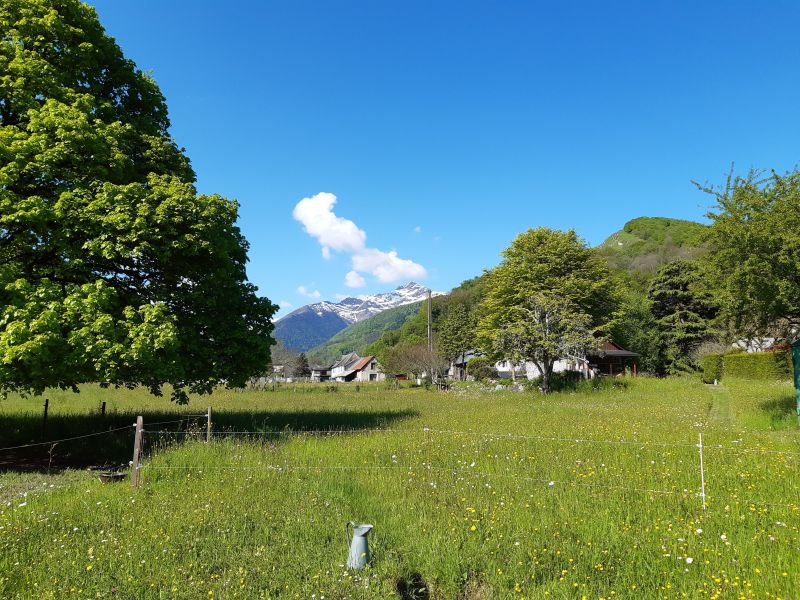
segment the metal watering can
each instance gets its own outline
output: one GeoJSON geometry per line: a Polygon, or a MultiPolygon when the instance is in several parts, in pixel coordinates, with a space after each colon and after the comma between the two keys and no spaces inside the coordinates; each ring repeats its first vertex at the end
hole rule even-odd
{"type": "Polygon", "coordinates": [[[348,522],[346,526],[346,535],[349,545],[349,552],[347,562],[347,568],[356,570],[363,568],[368,563],[370,559],[367,536],[374,526],[370,524],[356,524],[352,522],[348,522]],[[352,539],[349,533],[352,527],[352,539]]]}

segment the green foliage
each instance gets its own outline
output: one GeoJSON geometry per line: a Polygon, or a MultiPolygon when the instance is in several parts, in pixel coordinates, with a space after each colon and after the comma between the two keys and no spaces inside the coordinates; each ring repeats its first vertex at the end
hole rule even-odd
{"type": "Polygon", "coordinates": [[[331,339],[308,352],[310,360],[323,364],[330,364],[343,354],[355,352],[363,356],[372,353],[367,351],[368,347],[375,342],[386,332],[398,329],[408,320],[419,312],[423,303],[414,303],[386,310],[362,321],[350,325],[335,335],[331,339]]]}
{"type": "Polygon", "coordinates": [[[793,379],[793,366],[791,352],[779,351],[775,352],[737,352],[722,354],[707,354],[699,360],[703,373],[703,381],[710,384],[714,379],[731,378],[771,381],[784,381],[793,379]]]}
{"type": "Polygon", "coordinates": [[[660,333],[654,316],[652,312],[652,304],[646,294],[631,286],[625,286],[620,309],[621,315],[613,327],[611,336],[613,340],[629,350],[641,354],[637,361],[640,371],[656,374],[664,374],[664,363],[660,333]]]}
{"type": "Polygon", "coordinates": [[[707,354],[699,359],[699,365],[702,375],[702,379],[704,383],[711,383],[722,379],[723,371],[723,354],[707,354]]]}
{"type": "Polygon", "coordinates": [[[800,324],[800,171],[794,171],[782,176],[774,172],[763,178],[755,171],[744,177],[729,176],[725,189],[701,188],[715,196],[718,205],[709,215],[713,222],[707,239],[712,250],[706,257],[722,309],[722,317],[742,337],[755,337],[779,326],[778,337],[791,337],[793,329],[800,324]]]}
{"type": "MultiPolygon", "coordinates": [[[[453,307],[461,306],[470,316],[485,294],[485,275],[464,282],[459,286],[446,295],[434,297],[432,303],[432,313],[434,338],[439,339],[442,326],[448,314],[453,307]]],[[[399,329],[385,332],[379,339],[365,349],[366,353],[377,356],[382,362],[386,359],[388,351],[393,347],[399,344],[413,345],[427,343],[427,302],[422,302],[417,314],[407,319],[399,329]]],[[[472,327],[462,330],[464,336],[468,337],[473,334],[472,327]]]]}
{"type": "Polygon", "coordinates": [[[664,371],[668,373],[679,373],[693,370],[695,366],[692,357],[692,351],[712,334],[711,324],[717,313],[717,306],[710,291],[705,287],[703,275],[696,262],[675,261],[665,265],[657,272],[648,289],[648,298],[658,334],[664,371]]]}
{"type": "Polygon", "coordinates": [[[478,325],[477,336],[479,348],[490,357],[509,359],[517,363],[529,360],[536,364],[544,378],[543,389],[547,391],[549,378],[555,361],[569,353],[586,351],[594,342],[595,334],[609,334],[618,306],[618,290],[606,262],[580,240],[574,231],[560,232],[544,228],[537,228],[521,233],[503,253],[504,261],[488,274],[487,291],[480,308],[481,318],[478,325]]]}
{"type": "Polygon", "coordinates": [[[452,361],[458,356],[475,348],[474,324],[471,315],[463,304],[456,303],[449,308],[439,327],[439,348],[444,357],[452,361]]]}
{"type": "Polygon", "coordinates": [[[477,357],[470,359],[467,363],[467,374],[478,380],[496,379],[498,374],[493,361],[485,357],[477,357]]]}
{"type": "Polygon", "coordinates": [[[791,380],[793,375],[791,352],[757,352],[755,353],[739,353],[723,355],[723,376],[727,378],[734,378],[777,381],[791,380]]]}
{"type": "Polygon", "coordinates": [[[99,24],[94,9],[75,0],[6,0],[0,7],[0,263],[0,389],[40,392],[47,386],[69,387],[88,380],[128,386],[142,384],[159,394],[162,382],[174,383],[174,398],[185,399],[185,390],[210,391],[217,382],[241,385],[268,362],[274,306],[246,281],[247,243],[237,226],[237,203],[218,196],[197,195],[190,163],[169,135],[166,102],[154,81],[128,60],[99,24]]]}
{"type": "Polygon", "coordinates": [[[295,363],[294,370],[294,376],[300,378],[306,378],[311,376],[311,371],[308,360],[305,353],[300,353],[297,358],[295,363]]]}
{"type": "Polygon", "coordinates": [[[697,222],[659,217],[640,217],[627,222],[621,231],[615,233],[605,240],[598,249],[612,267],[635,273],[643,273],[646,277],[668,262],[679,259],[690,260],[704,253],[703,236],[708,227],[697,222]]]}

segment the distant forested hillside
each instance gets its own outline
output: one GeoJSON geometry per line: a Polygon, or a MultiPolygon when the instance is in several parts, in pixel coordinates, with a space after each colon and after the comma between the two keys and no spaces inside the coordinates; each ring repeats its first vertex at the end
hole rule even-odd
{"type": "MultiPolygon", "coordinates": [[[[379,360],[385,360],[392,348],[402,345],[424,344],[427,338],[427,311],[426,302],[418,304],[418,310],[407,318],[401,327],[387,331],[365,349],[366,354],[378,356],[379,360]]],[[[446,295],[434,297],[432,304],[433,329],[434,337],[437,338],[443,321],[454,306],[459,305],[463,307],[470,313],[483,297],[484,289],[484,277],[480,276],[466,281],[446,295]]]]}
{"type": "Polygon", "coordinates": [[[356,352],[363,356],[367,347],[378,339],[386,332],[398,329],[411,317],[418,313],[422,304],[418,302],[389,309],[362,321],[350,325],[335,335],[331,339],[311,350],[307,354],[310,361],[315,364],[330,364],[343,354],[350,352],[356,352]]]}
{"type": "Polygon", "coordinates": [[[334,312],[328,311],[314,311],[314,305],[309,305],[296,310],[275,323],[275,338],[283,342],[287,349],[299,352],[305,351],[329,339],[349,325],[347,321],[334,312]]]}
{"type": "Polygon", "coordinates": [[[601,254],[606,257],[612,267],[627,271],[645,273],[653,273],[661,266],[673,260],[679,259],[692,260],[704,252],[702,238],[707,228],[706,225],[692,221],[659,217],[640,217],[627,222],[621,230],[608,237],[598,248],[601,254]]]}

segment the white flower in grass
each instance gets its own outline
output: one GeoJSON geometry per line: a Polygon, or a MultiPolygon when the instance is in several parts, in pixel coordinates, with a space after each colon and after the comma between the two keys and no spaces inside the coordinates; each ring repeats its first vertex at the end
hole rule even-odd
{"type": "Polygon", "coordinates": [[[685,562],[688,564],[692,564],[694,560],[693,557],[686,557],[685,562]]]}

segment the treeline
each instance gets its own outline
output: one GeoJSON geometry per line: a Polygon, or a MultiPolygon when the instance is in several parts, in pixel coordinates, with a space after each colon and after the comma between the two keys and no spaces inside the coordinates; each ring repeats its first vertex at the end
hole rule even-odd
{"type": "Polygon", "coordinates": [[[800,171],[785,174],[752,172],[744,176],[730,176],[722,188],[697,186],[714,198],[714,207],[707,215],[712,224],[691,229],[692,248],[699,248],[648,272],[620,265],[605,248],[591,249],[573,233],[540,228],[521,233],[504,252],[500,265],[464,283],[447,296],[434,298],[432,307],[434,339],[433,356],[421,351],[427,341],[427,307],[423,307],[398,330],[386,332],[368,348],[391,371],[441,373],[462,353],[476,348],[490,357],[534,362],[546,380],[554,357],[577,354],[608,338],[641,355],[639,368],[658,376],[696,371],[704,355],[741,352],[767,341],[790,342],[797,337],[800,324],[800,171]]]}

